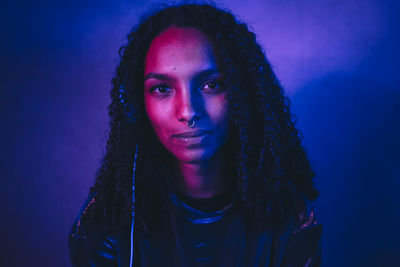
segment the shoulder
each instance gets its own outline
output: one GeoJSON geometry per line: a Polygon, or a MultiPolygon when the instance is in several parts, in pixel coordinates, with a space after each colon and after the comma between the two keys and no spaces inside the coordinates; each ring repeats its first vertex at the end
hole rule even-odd
{"type": "Polygon", "coordinates": [[[69,237],[72,238],[86,239],[86,233],[88,225],[84,225],[83,222],[87,214],[90,209],[94,208],[95,202],[95,198],[96,194],[91,194],[86,200],[81,208],[80,212],[75,220],[71,230],[70,233],[69,237]]]}
{"type": "Polygon", "coordinates": [[[68,240],[70,258],[73,266],[96,266],[111,265],[116,263],[117,244],[115,239],[106,231],[105,227],[97,224],[93,224],[86,221],[85,218],[90,210],[93,209],[96,201],[96,194],[91,194],[87,199],[81,209],[71,229],[68,240]]]}
{"type": "Polygon", "coordinates": [[[309,208],[307,211],[299,216],[299,224],[294,230],[290,231],[287,237],[287,242],[285,247],[284,254],[282,261],[282,266],[319,266],[321,263],[321,247],[322,225],[317,222],[316,213],[315,208],[309,208]]]}

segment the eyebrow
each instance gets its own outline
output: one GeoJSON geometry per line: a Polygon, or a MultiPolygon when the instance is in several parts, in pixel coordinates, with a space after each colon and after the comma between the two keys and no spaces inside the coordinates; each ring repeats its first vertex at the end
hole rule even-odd
{"type": "MultiPolygon", "coordinates": [[[[167,80],[171,80],[173,78],[169,76],[170,75],[155,73],[147,73],[149,74],[145,75],[144,80],[145,81],[149,79],[167,80]]],[[[199,72],[195,75],[195,78],[199,78],[210,75],[214,74],[219,73],[219,70],[215,68],[209,68],[211,69],[206,69],[199,72]]]]}
{"type": "Polygon", "coordinates": [[[168,80],[169,78],[169,76],[167,75],[155,73],[148,73],[144,78],[145,81],[149,79],[155,79],[164,80],[168,80]]]}

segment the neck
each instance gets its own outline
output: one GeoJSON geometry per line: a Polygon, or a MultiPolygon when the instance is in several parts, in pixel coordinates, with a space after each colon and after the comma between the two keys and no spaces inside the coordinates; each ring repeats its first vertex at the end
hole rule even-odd
{"type": "Polygon", "coordinates": [[[217,195],[225,191],[228,185],[227,177],[224,174],[223,162],[221,158],[217,159],[214,158],[209,160],[196,163],[179,162],[178,165],[180,171],[180,175],[177,179],[176,184],[177,189],[183,194],[190,197],[195,198],[209,198],[217,195]]]}

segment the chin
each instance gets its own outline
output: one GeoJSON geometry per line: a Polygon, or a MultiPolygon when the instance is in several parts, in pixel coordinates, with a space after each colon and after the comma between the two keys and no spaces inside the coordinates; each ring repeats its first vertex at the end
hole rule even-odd
{"type": "Polygon", "coordinates": [[[203,149],[191,149],[186,151],[178,153],[173,153],[176,158],[180,161],[182,162],[195,164],[196,163],[200,163],[200,162],[209,160],[215,153],[214,153],[211,151],[206,151],[203,149]]]}

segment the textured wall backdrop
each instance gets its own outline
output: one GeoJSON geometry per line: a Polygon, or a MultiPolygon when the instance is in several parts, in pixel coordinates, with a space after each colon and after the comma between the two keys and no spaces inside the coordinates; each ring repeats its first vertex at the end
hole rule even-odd
{"type": "MultiPolygon", "coordinates": [[[[399,206],[400,182],[400,88],[398,15],[399,5],[397,1],[363,0],[267,0],[229,1],[216,1],[233,11],[253,28],[293,104],[292,107],[298,118],[298,127],[303,131],[305,144],[316,173],[316,183],[322,194],[316,203],[319,221],[324,225],[323,242],[323,266],[392,266],[396,263],[400,265],[400,210],[399,206]]],[[[110,83],[118,59],[118,49],[125,41],[125,36],[138,18],[154,2],[150,1],[25,1],[9,1],[0,5],[1,39],[0,45],[1,73],[1,121],[0,200],[1,266],[70,266],[67,249],[67,234],[94,180],[93,175],[105,150],[110,83]]]]}

